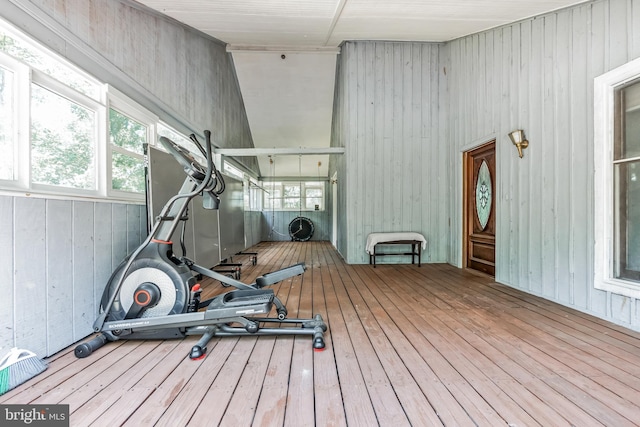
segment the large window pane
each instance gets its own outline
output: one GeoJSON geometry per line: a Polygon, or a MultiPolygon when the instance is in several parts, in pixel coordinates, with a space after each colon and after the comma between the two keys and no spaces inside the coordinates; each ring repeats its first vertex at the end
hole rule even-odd
{"type": "Polygon", "coordinates": [[[111,108],[109,114],[110,138],[110,142],[116,146],[120,147],[132,152],[139,154],[143,154],[143,145],[147,139],[147,127],[127,116],[111,108]]]}
{"type": "Polygon", "coordinates": [[[616,127],[615,148],[615,158],[616,160],[640,156],[640,83],[636,83],[618,90],[619,108],[617,112],[620,119],[616,127]]]}
{"type": "Polygon", "coordinates": [[[306,188],[305,193],[306,204],[306,208],[309,209],[315,210],[317,205],[317,209],[322,209],[322,195],[323,191],[319,188],[306,188]]]}
{"type": "Polygon", "coordinates": [[[266,202],[265,204],[267,209],[282,209],[282,192],[280,183],[274,183],[272,184],[266,185],[267,191],[268,189],[268,194],[266,194],[266,202]]]}
{"type": "Polygon", "coordinates": [[[95,161],[95,112],[77,104],[37,85],[31,84],[32,97],[31,102],[31,164],[32,182],[37,183],[82,189],[96,190],[95,161]]]}
{"type": "Polygon", "coordinates": [[[88,79],[82,74],[55,58],[45,54],[27,42],[0,29],[0,51],[4,52],[13,57],[22,61],[82,93],[95,99],[98,99],[100,91],[100,85],[95,82],[88,79]]]}
{"type": "Polygon", "coordinates": [[[144,125],[124,114],[114,109],[109,109],[109,136],[112,146],[112,189],[122,191],[141,193],[145,191],[144,168],[144,164],[142,156],[143,152],[143,146],[147,141],[148,128],[144,125]]]}
{"type": "Polygon", "coordinates": [[[284,193],[283,207],[286,209],[296,209],[300,207],[300,185],[284,185],[283,193],[284,193]]]}
{"type": "Polygon", "coordinates": [[[15,179],[15,167],[14,162],[15,156],[14,147],[15,143],[14,138],[15,133],[14,110],[14,103],[13,105],[14,93],[13,89],[14,81],[14,74],[10,70],[0,67],[0,153],[3,153],[0,157],[0,179],[7,180],[11,180],[15,179]]]}
{"type": "Polygon", "coordinates": [[[640,280],[640,161],[616,165],[615,172],[616,193],[618,197],[616,204],[616,224],[617,236],[616,277],[635,280],[640,280]]]}
{"type": "Polygon", "coordinates": [[[144,165],[143,160],[117,152],[113,152],[112,157],[112,163],[113,167],[112,172],[112,189],[116,190],[141,193],[145,192],[144,165]]]}

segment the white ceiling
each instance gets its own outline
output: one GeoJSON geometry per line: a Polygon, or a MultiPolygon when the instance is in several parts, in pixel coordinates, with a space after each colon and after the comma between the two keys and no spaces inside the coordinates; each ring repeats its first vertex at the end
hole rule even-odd
{"type": "MultiPolygon", "coordinates": [[[[232,53],[254,141],[255,148],[329,147],[337,48],[344,40],[377,40],[442,42],[582,2],[585,0],[180,0],[137,0],[145,5],[225,42],[232,53]]],[[[327,176],[328,156],[297,156],[275,157],[275,176],[327,176]]],[[[259,156],[262,176],[272,175],[273,167],[266,156],[259,156]]]]}

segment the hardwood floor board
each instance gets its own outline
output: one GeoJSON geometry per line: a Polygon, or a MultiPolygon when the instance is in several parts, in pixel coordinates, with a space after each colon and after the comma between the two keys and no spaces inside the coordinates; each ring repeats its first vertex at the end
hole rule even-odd
{"type": "Polygon", "coordinates": [[[143,426],[156,424],[162,417],[164,413],[180,395],[185,387],[202,366],[207,366],[217,360],[226,358],[231,352],[238,339],[233,338],[231,339],[221,339],[211,343],[208,351],[208,355],[204,360],[198,361],[190,360],[187,356],[183,354],[178,365],[173,370],[155,389],[152,395],[145,401],[145,405],[141,407],[129,416],[123,425],[134,426],[143,426]]]}
{"type": "MultiPolygon", "coordinates": [[[[153,349],[153,351],[144,355],[132,370],[132,372],[127,372],[125,382],[115,381],[95,395],[85,403],[80,406],[79,409],[71,413],[75,423],[79,425],[88,425],[92,422],[96,421],[101,415],[108,411],[117,412],[121,411],[120,404],[123,402],[122,397],[126,394],[129,389],[134,388],[139,381],[146,375],[153,371],[155,377],[162,376],[162,370],[164,366],[171,363],[171,354],[179,354],[182,342],[176,340],[174,341],[167,341],[153,349]]],[[[182,345],[186,353],[187,346],[182,345]]]]}
{"type": "MultiPolygon", "coordinates": [[[[82,423],[76,425],[83,426],[85,425],[98,427],[111,426],[119,426],[124,425],[130,416],[140,410],[148,410],[144,407],[150,404],[154,406],[150,399],[156,388],[145,388],[136,386],[124,391],[121,396],[112,409],[104,412],[86,424],[82,423]]],[[[73,425],[76,426],[75,418],[71,417],[73,425]]],[[[140,424],[140,426],[147,425],[153,424],[140,424]]]]}
{"type": "MultiPolygon", "coordinates": [[[[85,412],[84,406],[77,411],[80,425],[89,425],[89,423],[99,425],[123,425],[135,412],[147,410],[142,406],[160,407],[163,412],[163,407],[154,401],[160,394],[153,396],[157,388],[165,382],[184,360],[187,353],[193,344],[191,339],[184,340],[172,340],[162,344],[171,347],[173,343],[178,343],[157,366],[147,372],[143,376],[136,384],[129,388],[123,387],[116,400],[107,410],[97,414],[85,412]],[[87,423],[83,423],[83,419],[87,419],[87,423]]],[[[75,412],[73,418],[75,423],[75,412]]],[[[90,408],[85,409],[89,412],[90,408]]]]}
{"type": "MultiPolygon", "coordinates": [[[[574,404],[576,408],[580,408],[606,425],[625,425],[626,420],[621,416],[615,413],[600,400],[591,398],[586,388],[581,388],[575,383],[579,380],[569,374],[565,366],[539,353],[535,347],[526,345],[512,335],[507,335],[491,320],[485,317],[481,324],[483,329],[482,338],[494,347],[503,349],[505,355],[523,369],[518,379],[521,383],[525,383],[533,378],[538,379],[551,387],[574,404]]],[[[480,317],[477,312],[472,314],[474,321],[478,321],[480,317]]],[[[606,393],[604,389],[600,388],[601,393],[606,393]]],[[[595,383],[591,382],[592,387],[596,387],[595,383]]]]}
{"type": "Polygon", "coordinates": [[[256,426],[283,425],[284,421],[287,399],[289,375],[291,367],[291,361],[293,346],[293,337],[281,336],[276,338],[259,399],[252,425],[256,426]]]}
{"type": "MultiPolygon", "coordinates": [[[[491,363],[499,366],[512,377],[514,381],[537,398],[533,400],[519,401],[519,405],[536,420],[541,409],[545,413],[548,408],[552,408],[559,415],[573,425],[591,425],[598,424],[597,420],[587,413],[584,409],[577,406],[572,401],[539,378],[534,376],[519,363],[509,358],[510,349],[502,343],[498,343],[485,339],[482,333],[473,327],[468,327],[457,330],[464,338],[468,342],[481,352],[491,363]]],[[[449,317],[446,322],[457,322],[461,317],[455,318],[449,317]]],[[[499,385],[504,379],[498,379],[495,384],[499,385]]],[[[449,315],[445,311],[443,318],[449,315]]],[[[465,325],[464,318],[461,324],[465,325]]]]}
{"type": "Polygon", "coordinates": [[[328,426],[346,426],[346,419],[334,353],[330,322],[327,314],[328,310],[326,298],[325,282],[330,280],[329,270],[323,248],[324,244],[318,243],[315,246],[315,258],[312,268],[312,282],[313,314],[318,313],[322,315],[323,319],[328,325],[328,331],[325,335],[325,349],[314,354],[314,364],[313,368],[316,424],[328,426]]]}
{"type": "MultiPolygon", "coordinates": [[[[242,282],[251,283],[260,275],[303,261],[308,270],[302,275],[270,286],[287,307],[290,317],[308,318],[320,312],[328,326],[324,352],[313,351],[311,336],[276,336],[216,337],[210,341],[207,358],[192,362],[187,355],[199,337],[161,341],[120,341],[109,343],[86,359],[75,359],[72,346],[48,359],[49,369],[1,397],[0,403],[65,403],[71,406],[71,426],[148,426],[218,425],[227,426],[431,426],[616,426],[640,425],[640,334],[497,283],[487,276],[441,264],[405,265],[348,265],[328,242],[263,242],[247,250],[260,252],[255,266],[248,255],[233,256],[233,262],[242,263],[242,282]]],[[[229,291],[216,280],[203,279],[203,298],[229,291]]]]}
{"type": "Polygon", "coordinates": [[[367,333],[366,327],[363,323],[369,314],[362,312],[358,313],[355,308],[355,302],[350,299],[346,289],[354,286],[349,276],[339,270],[340,283],[334,282],[336,293],[345,322],[349,325],[348,333],[354,347],[357,348],[356,357],[371,399],[378,421],[385,425],[409,424],[409,422],[400,403],[397,398],[384,367],[378,358],[374,348],[367,333]],[[404,421],[400,420],[404,415],[404,421]]]}
{"type": "MultiPolygon", "coordinates": [[[[401,283],[388,284],[392,280],[375,280],[365,267],[363,271],[373,286],[368,287],[386,309],[389,319],[393,319],[398,326],[399,331],[387,334],[392,337],[404,334],[422,358],[433,370],[432,376],[436,376],[445,384],[456,384],[455,393],[447,387],[447,389],[456,400],[473,400],[478,412],[469,415],[474,421],[487,424],[496,424],[509,420],[513,424],[536,425],[535,421],[514,402],[504,398],[503,393],[482,373],[485,369],[494,374],[498,371],[499,375],[506,376],[505,372],[483,363],[483,371],[475,369],[468,359],[475,359],[482,356],[452,331],[447,331],[447,326],[436,319],[427,318],[422,324],[416,321],[419,317],[415,310],[421,310],[419,301],[413,303],[399,297],[397,290],[401,283]],[[437,322],[436,327],[429,327],[428,320],[437,322]]],[[[395,341],[394,346],[402,354],[411,354],[395,341]]],[[[424,379],[416,377],[417,383],[424,384],[424,379]]],[[[415,376],[416,369],[410,369],[415,376]]],[[[416,365],[407,363],[408,367],[416,365]]],[[[460,404],[464,409],[467,405],[460,404]]],[[[472,412],[465,408],[466,413],[472,412]]]]}
{"type": "Polygon", "coordinates": [[[555,329],[551,326],[532,319],[529,313],[521,313],[517,310],[511,310],[497,316],[510,321],[509,327],[522,331],[522,337],[530,344],[535,346],[550,356],[555,358],[585,376],[592,377],[606,376],[609,385],[616,388],[616,393],[622,396],[632,393],[640,393],[640,383],[633,377],[640,375],[640,369],[636,366],[629,366],[625,361],[606,351],[602,350],[598,347],[573,336],[559,329],[555,329]],[[596,365],[592,364],[594,356],[602,362],[596,365]],[[618,386],[613,385],[613,381],[618,382],[618,386]]]}
{"type": "MultiPolygon", "coordinates": [[[[458,334],[462,333],[463,338],[479,350],[492,362],[488,365],[484,363],[478,367],[485,370],[492,364],[498,366],[518,382],[523,376],[522,365],[507,359],[502,351],[496,350],[505,347],[501,345],[483,345],[484,340],[478,338],[486,335],[491,336],[484,324],[480,323],[478,317],[483,317],[487,314],[471,317],[469,315],[469,309],[457,309],[452,317],[452,310],[443,310],[438,317],[450,325],[457,325],[459,319],[467,323],[455,327],[458,334]]],[[[553,394],[549,386],[537,382],[530,385],[530,392],[535,395],[549,396],[553,394]]],[[[411,280],[407,280],[412,291],[420,293],[433,291],[433,287],[440,286],[437,282],[433,282],[433,286],[424,286],[414,285],[411,280]]],[[[554,412],[558,414],[563,414],[569,409],[576,409],[573,405],[565,399],[554,412]]],[[[531,408],[527,401],[523,401],[518,403],[528,414],[536,414],[535,408],[531,408]]],[[[585,414],[579,413],[572,417],[588,422],[595,421],[585,414]]],[[[445,284],[449,279],[449,276],[440,278],[445,284]]],[[[554,413],[546,413],[547,417],[554,419],[554,413]]],[[[524,378],[528,379],[530,374],[524,372],[524,378]]],[[[398,281],[395,286],[401,286],[403,281],[398,281]]],[[[422,317],[428,320],[424,313],[419,313],[422,317]]],[[[435,270],[432,275],[437,276],[435,270]]],[[[544,406],[545,412],[548,407],[544,406]]],[[[553,408],[554,405],[547,405],[553,408]]]]}
{"type": "MultiPolygon", "coordinates": [[[[86,384],[97,381],[100,386],[105,386],[100,381],[101,377],[105,379],[107,386],[115,376],[110,375],[112,370],[124,371],[133,364],[134,357],[126,357],[136,350],[143,343],[139,342],[127,342],[100,358],[100,368],[106,367],[110,368],[97,370],[84,369],[79,373],[59,383],[45,392],[40,396],[30,402],[33,404],[42,404],[61,403],[67,399],[73,392],[81,388],[86,384]],[[120,362],[125,358],[124,367],[120,362]],[[104,378],[105,374],[108,378],[104,378]]],[[[146,343],[145,349],[149,348],[150,343],[146,343]]]]}
{"type": "MultiPolygon", "coordinates": [[[[129,380],[129,373],[137,375],[140,358],[145,356],[157,348],[159,341],[147,341],[142,343],[136,348],[137,352],[132,352],[122,357],[107,370],[102,371],[101,373],[83,385],[74,389],[73,391],[64,397],[64,401],[70,405],[70,413],[86,404],[87,402],[107,388],[116,389],[122,387],[117,385],[123,376],[129,380]]],[[[52,396],[44,395],[41,402],[51,402],[52,396]]],[[[37,399],[34,403],[39,401],[37,399]]]]}
{"type": "MultiPolygon", "coordinates": [[[[542,316],[546,317],[558,325],[563,325],[580,332],[586,337],[593,340],[601,341],[607,344],[635,355],[640,349],[640,333],[626,329],[597,318],[585,314],[567,307],[556,304],[537,296],[525,293],[505,285],[488,283],[486,279],[475,283],[483,285],[485,291],[490,295],[498,297],[508,297],[542,316]]],[[[477,276],[472,280],[478,280],[477,276]]]]}
{"type": "MultiPolygon", "coordinates": [[[[455,411],[457,401],[441,381],[431,383],[432,387],[420,389],[419,384],[428,379],[439,377],[433,369],[434,357],[423,358],[414,347],[417,344],[403,333],[412,331],[412,324],[400,315],[392,319],[384,309],[394,309],[386,300],[378,301],[365,284],[373,285],[369,277],[364,274],[365,270],[353,267],[355,289],[350,296],[357,310],[366,305],[374,316],[368,322],[367,334],[371,337],[372,343],[391,380],[399,400],[412,423],[422,424],[426,421],[425,416],[430,415],[429,423],[441,422],[437,414],[447,423],[449,417],[455,420],[456,425],[473,424],[474,419],[460,404],[455,411]],[[416,376],[424,375],[424,378],[416,380],[416,376]]],[[[488,406],[483,413],[476,413],[474,417],[487,423],[496,423],[496,419],[490,421],[485,417],[497,415],[488,406]]]]}
{"type": "MultiPolygon", "coordinates": [[[[48,367],[44,372],[8,392],[0,397],[0,404],[26,404],[31,403],[35,400],[48,392],[86,369],[92,370],[92,366],[97,367],[101,365],[100,357],[77,359],[73,353],[73,349],[67,349],[57,353],[63,356],[46,360],[48,367]]],[[[101,352],[101,356],[105,356],[116,349],[125,342],[118,342],[101,352]]]]}
{"type": "Polygon", "coordinates": [[[314,357],[313,349],[309,343],[308,337],[296,337],[294,340],[292,361],[289,378],[289,384],[285,415],[285,426],[313,425],[315,423],[314,386],[313,382],[314,378],[313,373],[314,365],[313,361],[314,357]]]}
{"type": "Polygon", "coordinates": [[[267,337],[263,336],[258,338],[252,353],[247,362],[237,387],[221,420],[219,425],[232,427],[249,426],[252,424],[263,387],[264,381],[276,340],[275,337],[267,337]]]}
{"type": "MultiPolygon", "coordinates": [[[[583,376],[598,378],[594,382],[602,387],[591,384],[591,389],[596,388],[595,392],[600,396],[611,393],[615,396],[627,396],[626,402],[638,394],[637,387],[639,387],[638,381],[623,372],[614,366],[605,362],[606,358],[600,357],[603,363],[595,365],[589,363],[589,355],[586,361],[579,358],[581,352],[578,348],[565,345],[562,341],[553,339],[559,333],[545,316],[541,316],[536,312],[531,313],[524,305],[522,308],[501,310],[498,301],[488,310],[493,314],[504,319],[506,328],[521,339],[527,342],[534,348],[548,355],[554,360],[560,361],[561,365],[555,365],[554,373],[570,370],[564,374],[571,374],[571,372],[579,372],[579,379],[583,376]],[[546,325],[544,332],[528,324],[539,326],[546,325]],[[608,372],[608,376],[604,377],[599,376],[602,371],[608,372]],[[547,323],[535,320],[541,318],[546,319],[547,323]]],[[[586,344],[572,335],[564,334],[569,337],[568,342],[586,344]]],[[[629,412],[628,405],[623,401],[621,407],[623,412],[629,412]]],[[[633,411],[639,410],[634,405],[630,405],[633,411]]],[[[564,326],[556,324],[556,329],[564,326]]],[[[594,350],[599,350],[596,346],[591,346],[594,350]]],[[[619,361],[622,366],[627,365],[619,361]]],[[[634,366],[630,369],[638,368],[634,366]]]]}
{"type": "MultiPolygon", "coordinates": [[[[323,284],[327,309],[327,321],[329,328],[329,335],[331,340],[343,403],[347,423],[351,425],[378,425],[378,423],[371,399],[365,383],[365,378],[360,368],[355,348],[350,336],[346,320],[341,310],[338,295],[335,284],[341,282],[331,251],[327,249],[324,256],[329,260],[328,271],[323,277],[323,284]]],[[[327,356],[325,351],[323,355],[327,356]]]]}
{"type": "Polygon", "coordinates": [[[181,393],[180,399],[175,400],[160,420],[160,425],[194,425],[201,425],[205,424],[218,425],[225,413],[250,357],[255,347],[257,337],[242,337],[221,340],[222,343],[236,341],[230,353],[224,351],[220,355],[212,353],[204,361],[211,361],[206,367],[204,362],[202,367],[198,372],[199,380],[187,385],[192,395],[183,397],[186,393],[181,393]],[[185,413],[181,419],[181,412],[185,413]]]}

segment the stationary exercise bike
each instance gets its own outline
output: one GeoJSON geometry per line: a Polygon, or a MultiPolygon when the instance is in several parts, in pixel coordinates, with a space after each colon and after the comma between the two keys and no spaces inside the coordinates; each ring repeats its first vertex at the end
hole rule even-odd
{"type": "Polygon", "coordinates": [[[117,267],[111,276],[103,293],[100,313],[93,326],[94,330],[100,334],[75,348],[75,356],[83,359],[108,342],[120,339],[157,339],[182,338],[188,335],[202,335],[201,339],[194,345],[189,355],[192,360],[204,357],[207,343],[214,336],[299,335],[308,335],[313,338],[312,345],[316,351],[325,348],[324,332],[328,329],[319,313],[310,319],[289,319],[284,305],[271,289],[265,287],[304,273],[306,268],[303,262],[258,277],[254,284],[248,284],[198,265],[184,256],[179,258],[173,253],[170,239],[180,222],[186,220],[185,212],[190,201],[198,195],[203,196],[203,206],[207,209],[218,209],[225,181],[213,163],[210,131],[205,131],[205,149],[194,135],[190,137],[206,159],[206,169],[190,153],[167,138],[160,136],[160,142],[183,168],[187,176],[179,192],[166,203],[148,237],[136,250],[117,267]],[[205,301],[200,301],[201,289],[196,277],[209,277],[235,289],[205,301]],[[255,317],[270,313],[274,307],[278,317],[255,317]]]}

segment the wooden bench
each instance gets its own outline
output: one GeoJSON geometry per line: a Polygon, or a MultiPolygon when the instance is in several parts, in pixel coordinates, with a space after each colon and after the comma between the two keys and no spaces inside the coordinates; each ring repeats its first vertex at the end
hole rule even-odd
{"type": "Polygon", "coordinates": [[[376,263],[376,258],[380,256],[386,256],[411,255],[411,264],[415,264],[416,256],[418,261],[418,266],[421,266],[421,257],[422,249],[426,247],[426,239],[420,233],[410,232],[383,232],[381,233],[372,233],[367,236],[366,250],[369,255],[369,264],[373,264],[375,269],[376,263]],[[410,245],[412,251],[408,252],[392,252],[386,253],[382,252],[378,252],[378,246],[383,245],[410,245]]]}

